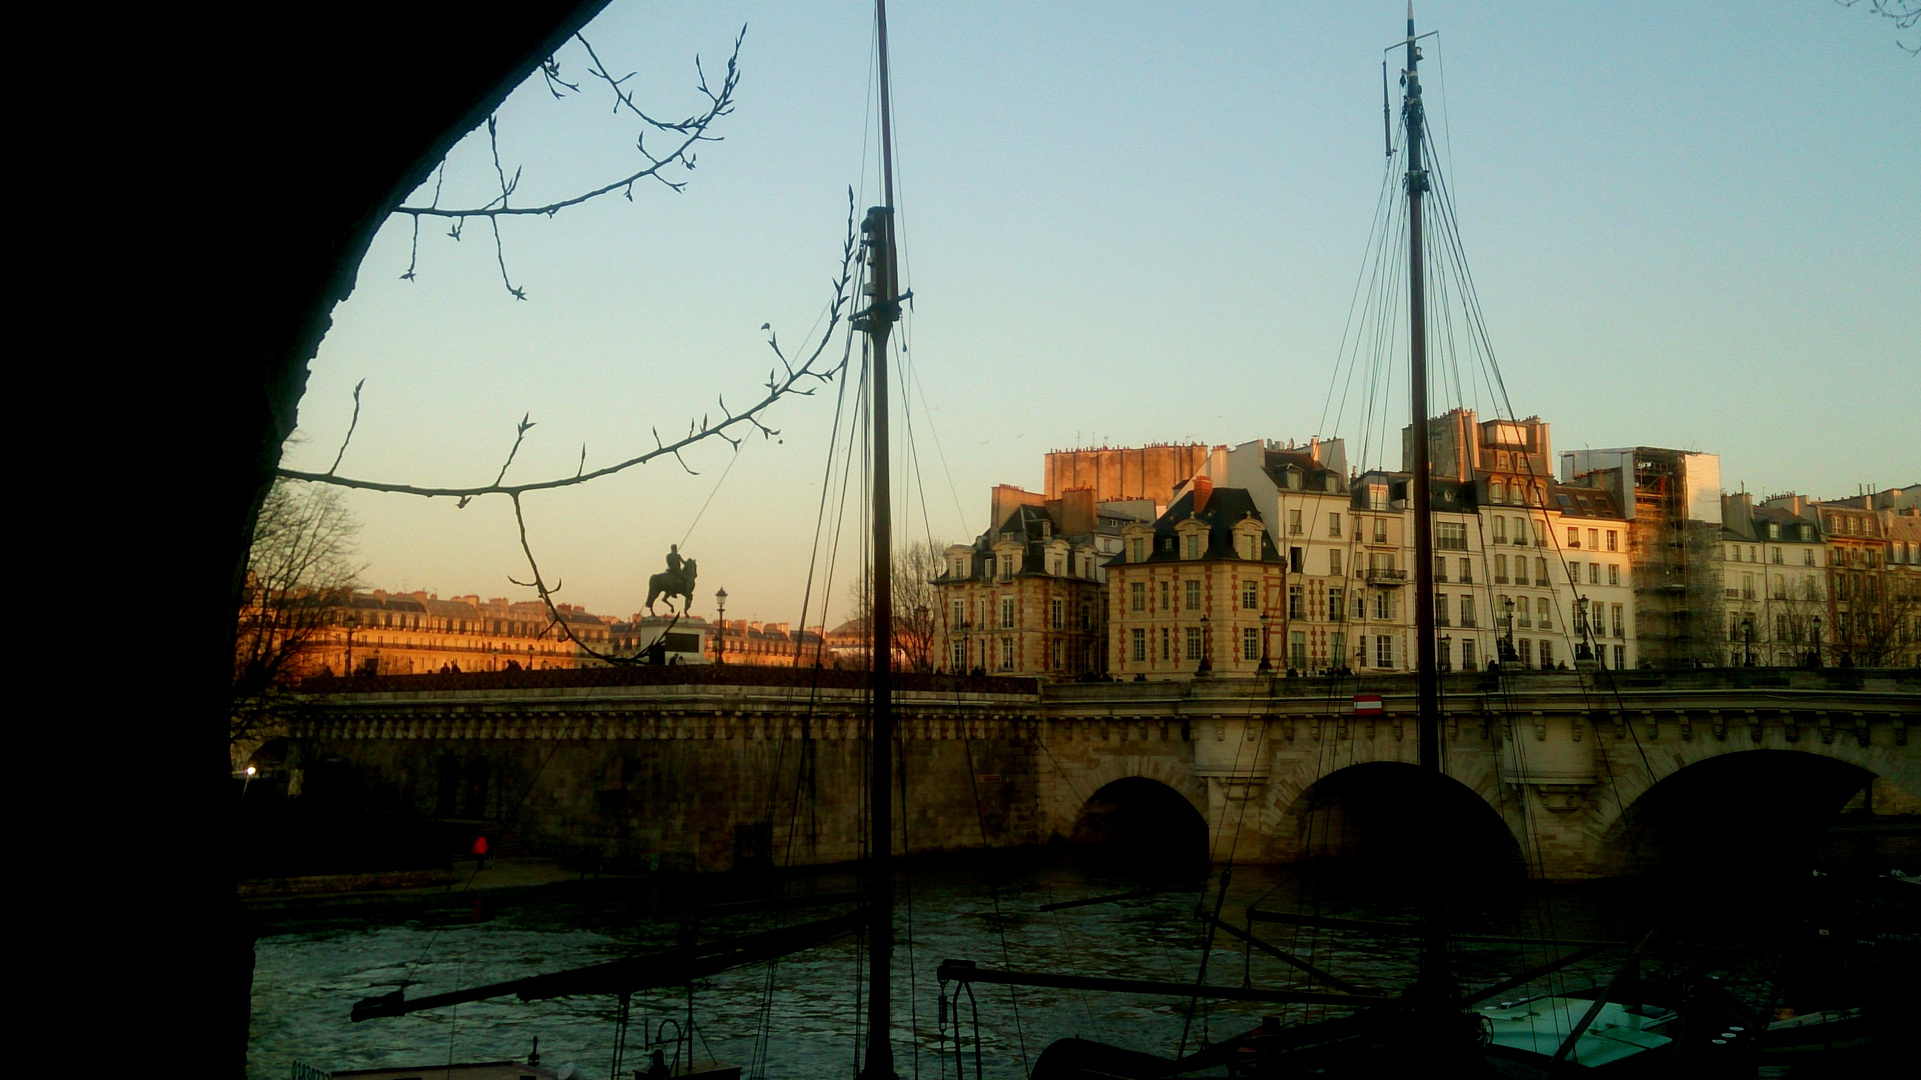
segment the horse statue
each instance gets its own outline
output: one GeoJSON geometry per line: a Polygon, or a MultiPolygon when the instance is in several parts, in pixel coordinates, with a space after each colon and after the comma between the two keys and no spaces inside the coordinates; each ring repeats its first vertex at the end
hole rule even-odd
{"type": "Polygon", "coordinates": [[[656,600],[664,596],[668,601],[671,609],[671,601],[678,595],[683,601],[680,613],[684,615],[691,605],[696,584],[697,570],[696,559],[685,559],[679,572],[669,570],[650,575],[648,593],[645,606],[651,614],[656,600]]]}

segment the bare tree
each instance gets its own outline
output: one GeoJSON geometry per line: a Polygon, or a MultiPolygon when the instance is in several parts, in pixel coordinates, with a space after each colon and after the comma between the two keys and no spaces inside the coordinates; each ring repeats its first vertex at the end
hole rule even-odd
{"type": "Polygon", "coordinates": [[[1921,619],[1921,580],[1914,574],[1891,572],[1846,574],[1838,578],[1837,602],[1828,643],[1835,660],[1868,667],[1905,665],[1913,662],[1913,647],[1921,619]]]}
{"type": "MultiPolygon", "coordinates": [[[[946,543],[931,540],[914,543],[894,553],[892,572],[893,616],[893,645],[897,663],[905,670],[930,673],[936,665],[935,645],[940,633],[940,599],[933,581],[941,572],[946,543]]],[[[872,612],[868,577],[864,574],[855,582],[852,592],[853,607],[866,647],[871,646],[872,612]]]]}
{"type": "Polygon", "coordinates": [[[262,506],[249,555],[246,584],[237,616],[229,737],[231,743],[256,737],[274,716],[284,690],[313,666],[313,655],[339,611],[350,602],[361,568],[354,560],[354,541],[360,525],[344,505],[340,489],[281,480],[274,484],[262,506]]]}

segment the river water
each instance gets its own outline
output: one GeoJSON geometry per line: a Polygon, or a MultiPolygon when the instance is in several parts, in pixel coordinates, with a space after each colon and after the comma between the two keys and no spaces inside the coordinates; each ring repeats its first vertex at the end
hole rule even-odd
{"type": "MultiPolygon", "coordinates": [[[[353,1002],[406,985],[409,998],[672,948],[687,905],[765,898],[767,883],[601,880],[515,891],[458,893],[404,906],[275,917],[257,944],[249,1076],[280,1080],[297,1060],[328,1070],[525,1058],[537,1037],[544,1066],[573,1062],[588,1080],[609,1076],[618,1004],[610,997],[574,997],[527,1003],[511,997],[388,1019],[349,1023],[353,1002]]],[[[1219,876],[1129,899],[1048,911],[1045,905],[1138,890],[1142,883],[1099,873],[1066,858],[1025,856],[923,863],[901,877],[895,1006],[897,1071],[908,1078],[954,1074],[954,1026],[940,1024],[936,967],[945,958],[967,958],[989,967],[1192,982],[1203,956],[1196,906],[1220,903],[1222,919],[1239,926],[1248,907],[1357,918],[1411,921],[1413,909],[1376,883],[1283,867],[1238,868],[1222,902],[1219,876]]],[[[851,937],[780,961],[736,969],[700,982],[691,1005],[700,1054],[746,1066],[749,1077],[852,1076],[856,1067],[864,960],[851,937]]],[[[1042,1049],[1058,1037],[1079,1036],[1164,1055],[1174,1053],[1186,1031],[1187,1047],[1245,1031],[1270,1012],[1292,1021],[1320,1015],[1308,1006],[1205,1003],[1191,1014],[1181,999],[981,985],[976,991],[982,1076],[1023,1078],[1042,1049]]],[[[1463,932],[1581,939],[1616,938],[1632,931],[1608,889],[1513,886],[1492,897],[1456,903],[1453,921],[1463,932]]],[[[1260,935],[1360,985],[1393,992],[1413,974],[1412,941],[1262,923],[1260,935]]],[[[1208,983],[1316,989],[1298,970],[1220,935],[1209,958],[1208,983]]],[[[1458,945],[1454,964],[1462,986],[1485,986],[1549,958],[1542,946],[1458,945]]],[[[678,988],[635,994],[625,1072],[645,1064],[645,1039],[688,1015],[688,994],[678,988]]],[[[1573,989],[1604,981],[1621,958],[1605,953],[1529,989],[1573,989]]],[[[762,913],[707,919],[702,938],[772,928],[774,916],[762,913]]],[[[826,873],[786,882],[788,894],[839,893],[857,886],[851,875],[826,873]]],[[[975,1002],[961,1012],[967,1070],[974,1071],[975,1002]]],[[[788,923],[847,909],[844,905],[785,915],[788,923]]]]}

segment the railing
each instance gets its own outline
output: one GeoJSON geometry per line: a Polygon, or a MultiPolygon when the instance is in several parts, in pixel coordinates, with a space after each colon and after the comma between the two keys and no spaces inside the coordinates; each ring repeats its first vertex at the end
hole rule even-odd
{"type": "Polygon", "coordinates": [[[1369,568],[1366,573],[1366,580],[1370,585],[1387,586],[1397,586],[1406,584],[1407,576],[1406,571],[1394,569],[1369,568]]]}

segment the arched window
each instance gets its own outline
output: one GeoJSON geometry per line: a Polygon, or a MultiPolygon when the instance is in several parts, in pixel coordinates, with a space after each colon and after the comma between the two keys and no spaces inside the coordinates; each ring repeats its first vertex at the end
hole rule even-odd
{"type": "Polygon", "coordinates": [[[1502,480],[1496,479],[1489,482],[1489,502],[1498,504],[1505,501],[1505,488],[1502,480]]]}

